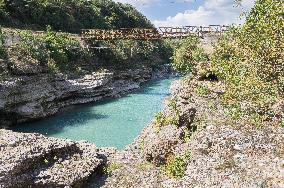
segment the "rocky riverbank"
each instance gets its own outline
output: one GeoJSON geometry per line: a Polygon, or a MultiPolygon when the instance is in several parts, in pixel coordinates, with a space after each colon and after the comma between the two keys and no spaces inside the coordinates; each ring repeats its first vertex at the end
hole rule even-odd
{"type": "MultiPolygon", "coordinates": [[[[240,187],[244,188],[259,187],[270,187],[277,188],[284,187],[284,128],[278,127],[265,126],[260,128],[248,125],[243,127],[236,124],[227,116],[226,109],[221,106],[219,95],[224,92],[224,86],[222,82],[206,80],[186,79],[182,81],[175,82],[172,87],[172,96],[165,102],[168,104],[163,113],[167,119],[162,121],[158,118],[151,124],[147,126],[138,138],[125,150],[116,154],[115,157],[108,161],[109,166],[116,166],[105,180],[104,187],[108,188],[127,187],[157,187],[172,188],[205,187],[240,187]],[[176,122],[169,119],[177,114],[175,109],[179,109],[179,118],[176,122]]],[[[96,187],[95,181],[92,186],[96,187]]]]}
{"type": "Polygon", "coordinates": [[[48,138],[38,134],[29,134],[17,133],[6,130],[0,130],[0,148],[1,152],[0,157],[0,187],[83,187],[91,175],[102,172],[102,167],[106,164],[108,156],[116,152],[116,149],[98,149],[95,145],[85,142],[76,142],[53,138],[48,138]]]}
{"type": "Polygon", "coordinates": [[[158,187],[171,188],[204,187],[240,187],[244,188],[259,187],[284,187],[284,128],[267,126],[257,127],[248,125],[240,126],[230,119],[225,108],[221,105],[219,95],[224,92],[224,83],[214,80],[199,80],[190,78],[178,81],[172,85],[172,95],[166,101],[166,106],[162,113],[149,125],[145,128],[137,139],[123,151],[118,151],[114,149],[99,149],[95,145],[85,142],[75,142],[67,140],[48,138],[38,134],[30,134],[16,133],[4,130],[0,130],[0,146],[1,152],[0,159],[0,187],[20,187],[24,186],[51,187],[104,187],[108,188],[129,187],[158,187]]]}
{"type": "Polygon", "coordinates": [[[85,75],[75,79],[69,79],[62,75],[54,75],[41,73],[28,75],[11,77],[5,81],[0,82],[0,127],[6,126],[36,119],[41,119],[53,115],[63,108],[75,104],[80,104],[102,100],[102,99],[112,97],[118,97],[123,94],[132,90],[139,88],[141,84],[147,81],[168,75],[169,73],[169,69],[166,65],[157,69],[153,69],[148,67],[144,67],[139,69],[131,69],[123,71],[105,71],[101,73],[96,72],[85,75]]]}

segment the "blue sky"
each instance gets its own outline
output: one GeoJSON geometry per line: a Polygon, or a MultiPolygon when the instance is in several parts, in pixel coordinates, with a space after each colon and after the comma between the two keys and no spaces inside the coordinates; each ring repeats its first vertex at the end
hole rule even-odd
{"type": "Polygon", "coordinates": [[[233,0],[114,0],[119,2],[132,4],[134,6],[146,16],[157,26],[176,26],[193,25],[226,24],[238,24],[243,22],[243,20],[240,20],[239,16],[241,12],[249,10],[254,4],[254,0],[243,0],[242,7],[236,7],[233,0]]]}

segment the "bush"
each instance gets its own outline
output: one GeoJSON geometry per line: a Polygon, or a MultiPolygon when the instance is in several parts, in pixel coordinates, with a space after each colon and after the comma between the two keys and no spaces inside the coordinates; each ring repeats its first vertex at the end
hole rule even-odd
{"type": "Polygon", "coordinates": [[[163,169],[166,173],[168,175],[175,178],[181,178],[185,176],[186,169],[188,162],[191,158],[191,152],[187,152],[186,154],[182,156],[178,156],[174,158],[170,158],[167,162],[163,169]]]}
{"type": "Polygon", "coordinates": [[[201,86],[197,86],[196,91],[196,92],[199,96],[204,97],[210,94],[210,89],[209,91],[208,87],[200,85],[201,86]]]}
{"type": "Polygon", "coordinates": [[[109,163],[111,164],[107,164],[107,165],[103,167],[103,172],[106,174],[111,174],[116,170],[121,168],[122,166],[122,164],[116,163],[109,163]]]}
{"type": "Polygon", "coordinates": [[[6,51],[4,45],[4,35],[2,31],[2,29],[0,26],[0,59],[5,59],[6,57],[6,51]]]}
{"type": "Polygon", "coordinates": [[[5,2],[6,4],[5,0],[0,0],[0,16],[1,22],[3,22],[4,23],[9,15],[10,14],[6,11],[5,6],[5,2]]]}
{"type": "Polygon", "coordinates": [[[198,70],[197,69],[197,65],[202,62],[207,61],[207,56],[202,48],[198,47],[198,46],[200,42],[198,38],[196,37],[188,37],[188,38],[182,41],[182,42],[177,48],[174,53],[173,60],[173,68],[177,71],[183,74],[194,73],[192,74],[197,74],[198,70]]]}
{"type": "MultiPolygon", "coordinates": [[[[117,3],[110,0],[28,0],[18,1],[10,0],[6,1],[0,0],[0,18],[3,11],[8,19],[0,19],[0,24],[11,27],[15,27],[26,28],[36,30],[44,30],[48,24],[56,31],[63,31],[75,33],[79,33],[81,29],[96,28],[108,29],[115,28],[154,28],[150,21],[133,7],[128,4],[117,3]]],[[[100,50],[93,50],[93,54],[96,58],[96,62],[100,62],[102,66],[114,66],[122,69],[145,65],[153,67],[165,63],[169,63],[170,53],[170,48],[161,41],[144,41],[126,40],[104,41],[97,41],[89,40],[90,46],[115,46],[115,48],[100,50]]],[[[81,54],[86,54],[79,50],[75,50],[78,46],[78,42],[66,35],[53,32],[49,29],[41,38],[33,37],[30,32],[25,34],[23,43],[20,48],[21,53],[27,53],[36,59],[46,64],[46,60],[51,67],[56,68],[57,65],[64,65],[72,60],[78,60],[81,54]],[[29,47],[33,43],[38,47],[29,47]],[[48,58],[44,57],[39,57],[48,55],[48,58]],[[33,42],[28,42],[28,38],[33,42]],[[44,46],[39,45],[44,44],[44,46]],[[46,50],[49,52],[44,52],[46,50]]]]}
{"type": "Polygon", "coordinates": [[[90,58],[89,54],[80,47],[80,43],[66,34],[58,33],[54,32],[48,27],[47,31],[41,34],[37,34],[30,31],[20,31],[19,35],[21,39],[19,44],[13,47],[10,53],[10,57],[17,61],[21,61],[21,57],[25,57],[24,61],[26,61],[21,63],[31,63],[36,62],[43,66],[48,66],[51,70],[55,70],[68,71],[68,69],[76,67],[76,63],[80,61],[86,61],[90,58]]]}
{"type": "Polygon", "coordinates": [[[169,55],[167,46],[162,43],[164,42],[158,41],[149,41],[127,40],[115,40],[113,41],[89,41],[92,46],[105,46],[114,47],[114,48],[97,51],[99,50],[94,51],[95,56],[99,58],[102,65],[107,66],[116,66],[116,68],[121,68],[140,67],[143,65],[147,65],[153,67],[157,66],[162,64],[169,63],[170,53],[169,55]]]}
{"type": "Polygon", "coordinates": [[[223,98],[226,105],[230,106],[239,111],[243,115],[237,115],[244,117],[248,114],[252,120],[254,116],[257,119],[268,120],[274,116],[271,110],[272,105],[276,103],[279,99],[284,97],[283,93],[284,83],[284,38],[283,27],[284,29],[283,1],[267,0],[257,0],[253,8],[246,17],[246,22],[243,26],[232,28],[230,32],[223,38],[215,48],[215,52],[212,61],[212,69],[218,77],[223,79],[227,85],[227,89],[223,98]],[[261,114],[262,118],[258,118],[261,114]]]}
{"type": "Polygon", "coordinates": [[[187,164],[183,158],[181,157],[176,157],[174,160],[170,161],[168,165],[166,166],[166,170],[168,174],[176,178],[182,178],[185,174],[186,168],[186,164],[187,164]]]}
{"type": "MultiPolygon", "coordinates": [[[[34,0],[23,0],[19,1],[11,0],[6,1],[0,1],[0,12],[8,13],[10,18],[13,18],[14,22],[11,22],[7,25],[12,25],[18,22],[22,26],[26,26],[35,27],[39,29],[44,29],[47,25],[51,25],[55,30],[59,30],[78,33],[81,29],[92,28],[104,28],[137,27],[153,27],[149,21],[140,13],[136,9],[129,5],[125,5],[120,3],[116,3],[110,0],[34,0]]],[[[0,23],[4,20],[0,20],[0,23]]]]}
{"type": "Polygon", "coordinates": [[[79,41],[76,40],[65,34],[57,33],[52,31],[50,27],[48,27],[46,32],[44,33],[43,37],[43,41],[45,44],[47,49],[48,49],[51,60],[52,59],[56,62],[61,64],[68,63],[76,61],[79,61],[85,53],[81,48],[79,41]]]}
{"type": "Polygon", "coordinates": [[[180,116],[181,112],[177,105],[177,103],[175,99],[171,99],[169,102],[168,106],[170,110],[170,115],[166,117],[162,112],[157,113],[155,116],[155,125],[159,128],[163,126],[172,125],[179,125],[180,116]]]}

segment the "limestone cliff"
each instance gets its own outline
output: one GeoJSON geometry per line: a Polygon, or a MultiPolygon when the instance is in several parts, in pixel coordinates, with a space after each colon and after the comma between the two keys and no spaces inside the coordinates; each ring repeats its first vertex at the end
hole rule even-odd
{"type": "Polygon", "coordinates": [[[66,78],[62,75],[57,75],[45,74],[43,73],[30,75],[10,77],[8,80],[0,82],[0,126],[15,124],[35,119],[40,119],[54,114],[63,108],[70,105],[79,104],[97,101],[109,97],[117,97],[134,89],[139,88],[141,84],[152,79],[163,76],[169,73],[169,69],[165,66],[155,70],[151,68],[146,67],[138,69],[131,69],[123,71],[109,71],[102,73],[95,72],[91,74],[82,76],[76,79],[70,79],[66,78]]]}

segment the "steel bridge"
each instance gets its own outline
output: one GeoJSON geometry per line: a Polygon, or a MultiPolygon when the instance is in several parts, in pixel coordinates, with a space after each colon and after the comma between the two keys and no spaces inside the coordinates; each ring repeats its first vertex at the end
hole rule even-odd
{"type": "Polygon", "coordinates": [[[81,30],[81,35],[82,39],[106,40],[128,40],[126,39],[135,40],[148,40],[171,39],[176,39],[185,38],[194,35],[203,38],[205,34],[211,33],[220,34],[226,32],[230,26],[220,25],[210,25],[208,26],[195,26],[173,27],[163,27],[147,29],[148,28],[132,28],[110,29],[85,29],[81,30]]]}
{"type": "MultiPolygon", "coordinates": [[[[110,46],[91,46],[92,44],[91,40],[151,40],[174,39],[180,39],[185,38],[189,36],[197,36],[203,39],[207,34],[220,35],[228,30],[230,26],[220,25],[210,25],[208,26],[195,26],[173,27],[162,27],[149,29],[145,28],[131,28],[111,29],[107,30],[101,29],[83,29],[80,34],[62,33],[80,42],[80,46],[83,48],[103,50],[101,49],[115,48],[110,46]]],[[[5,30],[6,35],[4,43],[4,46],[9,48],[17,44],[22,40],[18,32],[8,29],[5,30]]],[[[41,35],[45,32],[41,31],[33,31],[32,33],[36,36],[41,35]]],[[[80,48],[78,47],[66,46],[66,48],[80,48]]]]}

